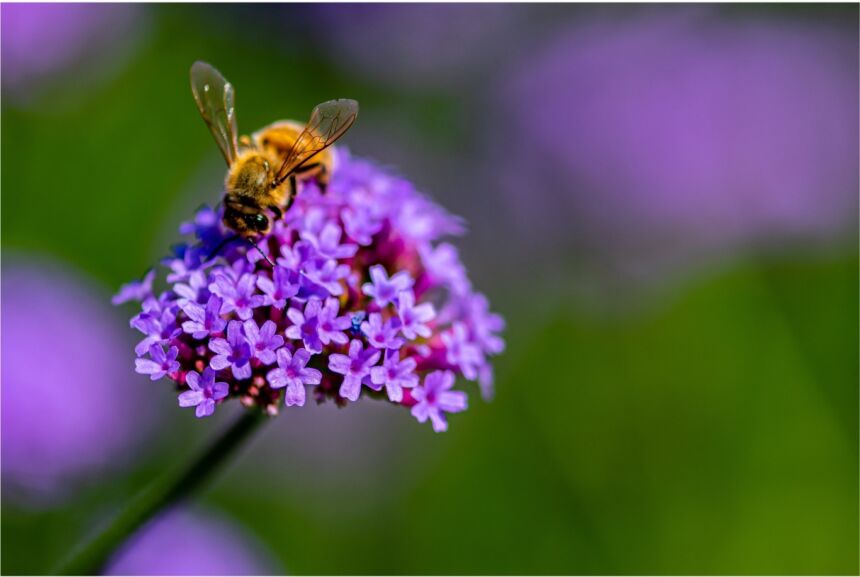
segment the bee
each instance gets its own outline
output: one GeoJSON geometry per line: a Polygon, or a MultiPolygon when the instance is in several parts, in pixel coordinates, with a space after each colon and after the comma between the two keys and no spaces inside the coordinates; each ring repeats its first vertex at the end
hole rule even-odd
{"type": "Polygon", "coordinates": [[[352,126],[359,112],[356,100],[340,99],[324,102],[314,108],[306,125],[290,121],[278,121],[254,133],[251,138],[246,136],[238,137],[235,110],[235,90],[222,74],[208,63],[197,61],[191,66],[190,75],[192,93],[200,114],[210,130],[228,166],[225,182],[223,224],[239,236],[253,242],[271,231],[271,217],[278,219],[289,209],[298,191],[298,182],[315,179],[324,190],[334,161],[328,148],[352,126]]]}

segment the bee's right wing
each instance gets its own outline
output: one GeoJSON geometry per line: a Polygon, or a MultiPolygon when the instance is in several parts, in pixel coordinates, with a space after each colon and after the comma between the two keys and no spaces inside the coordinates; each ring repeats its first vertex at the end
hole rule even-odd
{"type": "Polygon", "coordinates": [[[199,111],[214,137],[228,165],[231,165],[238,155],[237,128],[234,105],[235,93],[231,84],[223,77],[219,71],[207,63],[197,60],[191,67],[190,74],[192,92],[199,111]]]}
{"type": "Polygon", "coordinates": [[[345,99],[338,99],[321,103],[313,109],[310,120],[305,128],[297,138],[275,175],[274,183],[278,184],[314,156],[331,145],[343,135],[352,125],[357,117],[358,109],[358,104],[355,100],[345,99]]]}

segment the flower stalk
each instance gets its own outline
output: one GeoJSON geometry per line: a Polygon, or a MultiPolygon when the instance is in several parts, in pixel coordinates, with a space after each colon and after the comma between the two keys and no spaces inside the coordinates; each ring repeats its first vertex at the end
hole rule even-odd
{"type": "Polygon", "coordinates": [[[151,519],[187,499],[213,478],[218,471],[269,418],[265,413],[255,407],[243,411],[240,417],[204,451],[184,468],[159,480],[143,493],[91,540],[75,551],[55,573],[63,575],[100,575],[107,564],[127,539],[151,519]]]}

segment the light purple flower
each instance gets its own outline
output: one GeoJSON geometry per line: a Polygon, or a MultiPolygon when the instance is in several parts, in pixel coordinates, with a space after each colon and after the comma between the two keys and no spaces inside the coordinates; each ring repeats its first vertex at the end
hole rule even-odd
{"type": "Polygon", "coordinates": [[[135,351],[138,356],[145,354],[153,344],[167,344],[182,332],[176,322],[176,315],[172,306],[166,306],[162,308],[163,302],[151,298],[144,302],[145,311],[132,318],[131,325],[147,336],[135,346],[135,351]]]}
{"type": "Polygon", "coordinates": [[[465,393],[460,391],[451,391],[455,381],[455,375],[449,371],[434,371],[425,377],[423,386],[414,388],[411,392],[412,396],[417,402],[411,409],[411,413],[420,422],[425,422],[429,417],[435,432],[442,432],[447,430],[447,423],[444,413],[452,413],[464,411],[467,407],[467,397],[465,393]]]}
{"type": "Polygon", "coordinates": [[[432,334],[432,330],[426,324],[435,317],[435,311],[432,303],[425,303],[415,306],[415,300],[414,295],[410,289],[401,293],[398,298],[398,316],[400,320],[400,329],[404,336],[411,340],[415,339],[419,336],[426,338],[432,334]]]}
{"type": "Polygon", "coordinates": [[[378,387],[385,385],[390,401],[399,403],[403,398],[403,388],[412,388],[418,385],[419,377],[414,373],[417,363],[414,358],[409,357],[400,362],[400,352],[393,350],[386,350],[382,366],[376,366],[371,368],[371,383],[378,387]]]}
{"type": "Polygon", "coordinates": [[[460,369],[465,377],[470,380],[477,380],[479,367],[484,361],[481,351],[470,339],[466,326],[460,322],[456,322],[450,331],[442,333],[441,339],[447,350],[446,357],[447,362],[460,369]]]}
{"type": "Polygon", "coordinates": [[[396,4],[375,4],[368,3],[336,6],[321,4],[313,6],[315,13],[310,22],[327,41],[323,49],[331,53],[331,62],[351,74],[358,74],[379,86],[439,91],[457,94],[465,92],[474,81],[476,73],[501,66],[510,52],[510,47],[522,46],[522,40],[539,29],[523,14],[524,6],[497,3],[396,4]]]}
{"type": "Polygon", "coordinates": [[[294,270],[303,270],[306,266],[315,256],[315,250],[309,242],[302,240],[295,242],[292,246],[284,244],[281,248],[281,257],[278,258],[277,264],[287,269],[294,270]]]}
{"type": "Polygon", "coordinates": [[[529,256],[539,252],[547,262],[559,263],[572,248],[584,258],[577,268],[593,266],[595,278],[615,275],[613,286],[635,287],[637,283],[665,282],[677,270],[703,270],[707,259],[731,260],[732,254],[763,246],[783,246],[785,242],[818,243],[856,236],[860,151],[856,132],[860,114],[857,97],[857,20],[792,18],[786,14],[729,18],[711,8],[656,8],[622,21],[605,15],[576,21],[560,28],[504,78],[496,101],[511,122],[489,138],[499,170],[493,175],[510,203],[514,225],[527,228],[529,256]],[[513,142],[501,137],[513,131],[520,136],[513,142]],[[583,226],[571,226],[572,213],[583,226]],[[558,251],[557,258],[548,258],[550,249],[558,251]],[[522,195],[525,186],[535,194],[522,195]],[[518,163],[505,162],[514,155],[518,163]]]}
{"type": "Polygon", "coordinates": [[[210,292],[221,296],[224,300],[220,314],[226,314],[235,311],[241,320],[248,320],[253,314],[253,309],[265,305],[265,298],[261,295],[255,294],[256,276],[250,272],[242,275],[234,282],[229,276],[222,274],[217,276],[215,281],[210,284],[210,292]]]}
{"type": "Polygon", "coordinates": [[[188,301],[182,308],[183,312],[188,316],[190,320],[183,322],[182,327],[183,331],[190,334],[196,339],[203,339],[212,334],[221,333],[224,329],[227,323],[220,315],[220,311],[223,303],[222,299],[216,295],[210,295],[209,299],[205,307],[192,301],[188,301]]]}
{"type": "Polygon", "coordinates": [[[263,323],[262,327],[258,327],[256,323],[252,318],[243,323],[244,332],[251,351],[252,356],[264,364],[269,365],[275,363],[275,351],[279,349],[284,343],[284,338],[276,333],[277,327],[273,321],[269,320],[263,323]]]}
{"type": "MultiPolygon", "coordinates": [[[[105,287],[75,268],[36,253],[20,252],[4,245],[2,253],[2,333],[0,361],[2,392],[0,424],[2,428],[2,505],[54,507],[92,481],[98,483],[129,466],[139,446],[138,441],[146,442],[153,430],[162,424],[158,403],[151,402],[151,384],[129,370],[127,329],[117,322],[117,316],[105,297],[105,287]]],[[[6,41],[7,9],[3,6],[4,47],[6,41]]]]}
{"type": "Polygon", "coordinates": [[[152,296],[152,287],[156,272],[153,267],[145,275],[141,281],[133,281],[122,286],[117,294],[111,300],[112,304],[117,305],[130,301],[136,301],[140,302],[144,300],[148,297],[152,296]]]}
{"type": "Polygon", "coordinates": [[[10,104],[21,105],[40,104],[39,96],[61,93],[74,86],[75,90],[91,91],[122,71],[150,28],[148,14],[144,6],[76,3],[60,4],[22,3],[4,6],[2,22],[3,86],[5,96],[10,104]],[[81,72],[91,75],[85,86],[75,86],[75,79],[79,79],[81,72]]]}
{"type": "Polygon", "coordinates": [[[319,331],[319,314],[322,307],[322,302],[318,299],[314,298],[309,300],[305,307],[304,312],[295,308],[291,308],[287,311],[287,315],[293,325],[287,328],[285,332],[286,337],[293,340],[302,340],[306,349],[313,353],[318,353],[322,351],[323,345],[319,331]]]}
{"type": "Polygon", "coordinates": [[[397,226],[408,234],[411,239],[417,241],[432,241],[446,235],[454,235],[463,234],[464,228],[461,219],[454,217],[439,206],[418,195],[414,195],[399,204],[397,213],[394,217],[397,226]]]}
{"type": "Polygon", "coordinates": [[[228,395],[229,389],[227,382],[215,382],[216,372],[207,366],[201,375],[194,371],[189,371],[186,375],[186,382],[191,390],[182,392],[178,398],[180,408],[196,406],[196,417],[201,418],[213,415],[217,401],[224,398],[228,395]]]}
{"type": "Polygon", "coordinates": [[[442,243],[435,247],[428,244],[422,245],[420,249],[423,262],[428,275],[436,282],[440,282],[446,285],[457,295],[465,294],[470,290],[471,286],[464,266],[460,260],[457,249],[449,243],[442,243]]]}
{"type": "Polygon", "coordinates": [[[340,265],[336,260],[326,260],[321,263],[321,259],[313,259],[306,268],[305,273],[308,279],[324,288],[331,296],[339,296],[343,294],[343,287],[340,281],[345,278],[350,274],[350,267],[345,264],[340,265]]]}
{"type": "Polygon", "coordinates": [[[152,345],[149,349],[150,358],[140,358],[135,360],[136,372],[140,374],[149,375],[151,380],[155,381],[163,377],[168,374],[179,370],[180,366],[176,359],[178,355],[178,347],[170,347],[166,354],[161,345],[152,345]]]}
{"type": "Polygon", "coordinates": [[[194,272],[202,270],[210,265],[203,260],[207,253],[199,246],[178,245],[174,247],[174,257],[167,258],[162,260],[162,264],[166,265],[171,270],[166,276],[167,283],[180,283],[188,280],[194,272]]]}
{"type": "Polygon", "coordinates": [[[301,237],[312,245],[318,255],[327,259],[344,259],[354,256],[359,247],[355,244],[350,243],[340,244],[342,233],[341,227],[332,222],[325,224],[318,236],[309,231],[302,232],[301,237]]]}
{"type": "Polygon", "coordinates": [[[383,225],[383,220],[379,218],[373,213],[369,207],[359,205],[347,207],[342,210],[341,215],[347,234],[360,245],[365,246],[372,244],[372,237],[380,231],[383,225]]]}
{"type": "Polygon", "coordinates": [[[492,355],[499,354],[504,351],[505,343],[497,334],[504,330],[505,323],[501,316],[490,312],[487,297],[479,292],[466,297],[467,321],[475,342],[484,353],[492,355]]]}
{"type": "Polygon", "coordinates": [[[393,349],[399,349],[403,344],[403,339],[397,337],[399,328],[395,324],[399,325],[399,321],[393,319],[389,319],[383,322],[381,313],[371,313],[366,321],[362,322],[360,326],[361,331],[368,340],[371,345],[380,350],[393,349]]]}
{"type": "Polygon", "coordinates": [[[351,327],[352,323],[350,316],[342,316],[338,317],[339,305],[338,300],[334,298],[328,298],[318,315],[318,326],[317,331],[322,344],[327,345],[332,342],[339,344],[345,344],[350,341],[348,336],[343,332],[351,327]]]}
{"type": "Polygon", "coordinates": [[[278,309],[284,309],[286,305],[287,300],[295,296],[299,291],[299,275],[295,270],[286,268],[282,266],[275,266],[273,273],[273,279],[260,275],[257,279],[257,286],[265,294],[264,301],[264,305],[271,305],[278,309]]]}
{"type": "Polygon", "coordinates": [[[172,575],[179,576],[212,575],[234,576],[245,575],[278,575],[284,573],[270,551],[247,530],[239,524],[219,513],[182,506],[160,515],[142,527],[128,539],[111,559],[103,574],[123,576],[144,575],[172,575]]]}
{"type": "Polygon", "coordinates": [[[344,379],[339,391],[339,396],[355,402],[359,396],[362,382],[369,377],[371,367],[379,360],[380,352],[372,348],[364,350],[362,343],[358,340],[352,340],[349,349],[349,355],[333,354],[329,355],[329,367],[333,372],[344,375],[344,379]]]}
{"type": "Polygon", "coordinates": [[[206,304],[209,300],[210,293],[209,288],[209,283],[205,271],[201,270],[196,270],[188,274],[187,283],[178,282],[173,285],[173,291],[178,295],[177,304],[181,307],[190,301],[199,304],[206,304]]]}
{"type": "Polygon", "coordinates": [[[401,271],[393,275],[390,279],[384,267],[380,265],[375,265],[369,268],[369,272],[372,282],[366,283],[361,287],[365,295],[372,297],[378,306],[383,307],[389,303],[395,301],[400,293],[411,288],[413,284],[413,280],[407,271],[401,271]]]}
{"type": "Polygon", "coordinates": [[[210,341],[209,348],[217,354],[210,359],[210,366],[216,370],[231,368],[234,378],[240,380],[250,378],[252,373],[250,364],[251,354],[250,346],[242,332],[242,324],[238,321],[230,321],[227,328],[227,339],[217,338],[210,341]]]}
{"type": "Polygon", "coordinates": [[[269,371],[266,377],[271,387],[276,389],[286,387],[285,396],[285,406],[303,406],[305,402],[305,385],[316,385],[320,383],[322,378],[322,373],[318,370],[306,366],[312,354],[302,347],[292,354],[286,346],[277,351],[277,357],[278,367],[269,371]]]}
{"type": "Polygon", "coordinates": [[[482,398],[487,401],[493,400],[494,395],[494,373],[492,365],[485,361],[479,368],[478,381],[482,398]]]}

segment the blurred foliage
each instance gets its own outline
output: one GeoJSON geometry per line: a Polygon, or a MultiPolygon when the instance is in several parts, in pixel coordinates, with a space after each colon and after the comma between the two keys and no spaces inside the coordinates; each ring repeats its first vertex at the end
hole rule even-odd
{"type": "MultiPolygon", "coordinates": [[[[334,574],[684,573],[851,574],[858,573],[858,258],[850,251],[736,262],[675,288],[671,297],[622,318],[607,318],[542,285],[517,294],[494,284],[485,288],[509,320],[508,351],[497,363],[497,400],[485,405],[474,396],[468,414],[453,417],[450,432],[437,436],[424,426],[412,451],[428,457],[422,476],[375,508],[334,516],[263,476],[248,477],[241,458],[202,501],[226,511],[271,548],[288,572],[334,574]]],[[[164,250],[196,201],[216,200],[221,171],[217,153],[196,113],[188,90],[187,69],[195,58],[213,62],[237,85],[239,129],[246,133],[278,117],[303,117],[317,101],[348,93],[368,108],[389,106],[391,97],[335,72],[284,9],[256,10],[226,6],[155,6],[152,36],[121,74],[84,97],[66,100],[59,90],[30,108],[2,108],[3,248],[48,252],[70,262],[112,287],[143,272],[164,250]]],[[[109,479],[59,508],[33,511],[2,503],[3,573],[45,572],[97,521],[127,500],[159,472],[180,462],[216,425],[191,422],[183,413],[183,426],[173,430],[170,446],[145,457],[125,478],[109,479]]],[[[428,96],[429,116],[414,117],[419,126],[442,125],[433,118],[462,114],[446,100],[428,96]]],[[[333,509],[363,498],[360,492],[341,491],[330,495],[333,509]]],[[[178,412],[167,394],[155,398],[168,411],[178,412]]],[[[473,261],[494,256],[466,253],[473,261]]]]}

